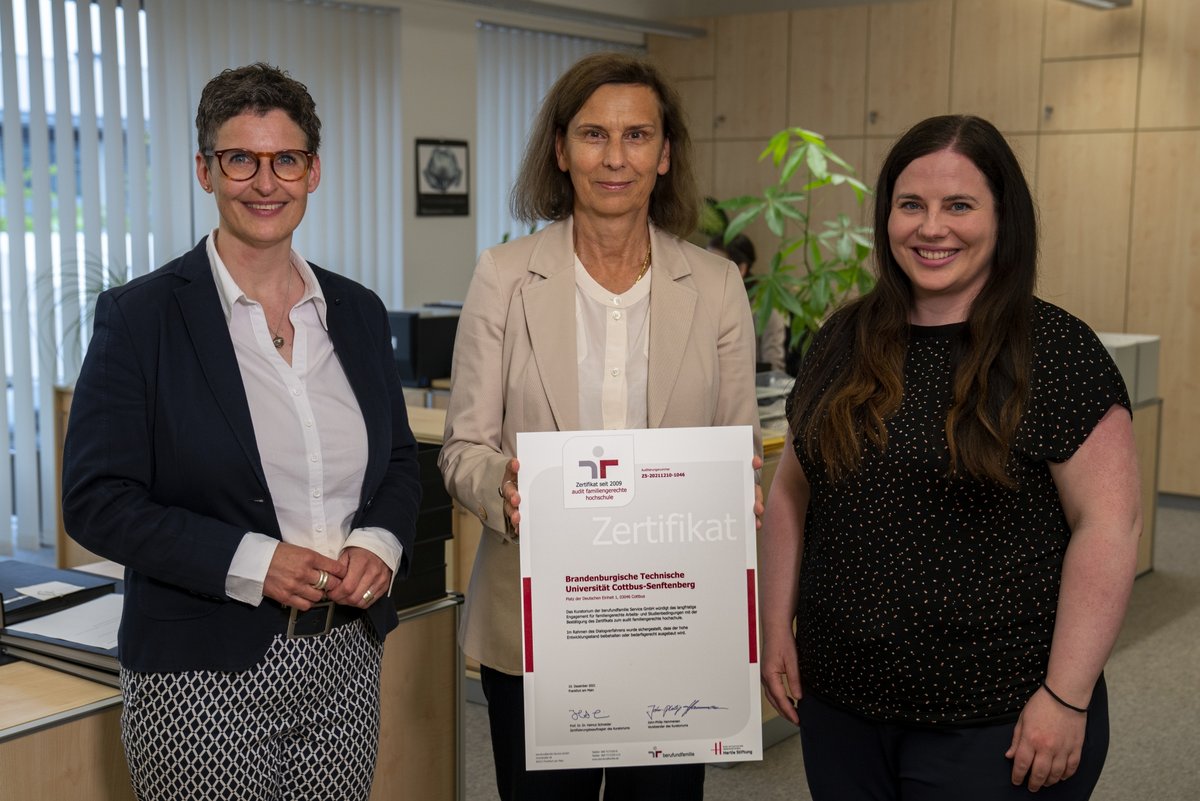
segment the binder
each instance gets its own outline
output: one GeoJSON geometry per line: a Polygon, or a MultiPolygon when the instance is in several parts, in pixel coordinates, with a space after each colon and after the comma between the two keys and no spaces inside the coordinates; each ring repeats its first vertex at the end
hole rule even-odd
{"type": "Polygon", "coordinates": [[[108,642],[108,635],[96,636],[110,625],[114,614],[118,615],[123,595],[117,594],[113,602],[105,603],[94,599],[94,604],[101,604],[101,610],[85,611],[82,605],[62,610],[53,617],[43,617],[22,627],[34,631],[21,631],[11,626],[0,629],[0,651],[32,661],[39,661],[29,655],[37,655],[43,665],[48,659],[67,664],[59,669],[75,666],[116,676],[119,672],[116,646],[107,648],[92,642],[108,642]],[[96,619],[101,629],[92,629],[91,615],[102,612],[96,619]],[[81,639],[61,639],[51,633],[59,635],[73,633],[81,639]],[[63,620],[61,616],[71,616],[63,620]],[[69,620],[71,625],[64,625],[69,620]]]}
{"type": "Polygon", "coordinates": [[[114,591],[119,581],[110,578],[68,569],[61,569],[15,560],[0,561],[0,595],[3,599],[3,614],[0,618],[0,625],[8,626],[61,610],[114,591]],[[82,588],[68,594],[51,598],[36,598],[22,595],[16,592],[16,588],[40,584],[51,581],[64,582],[82,588]]]}
{"type": "Polygon", "coordinates": [[[17,647],[5,645],[2,649],[6,655],[84,678],[95,682],[120,689],[120,684],[118,673],[98,669],[82,664],[17,647]]]}

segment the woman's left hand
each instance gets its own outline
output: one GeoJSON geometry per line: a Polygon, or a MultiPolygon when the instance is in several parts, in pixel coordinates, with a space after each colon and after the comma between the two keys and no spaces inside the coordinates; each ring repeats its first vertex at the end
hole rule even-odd
{"type": "Polygon", "coordinates": [[[1012,742],[1005,756],[1013,760],[1012,783],[1019,786],[1028,778],[1028,789],[1032,792],[1051,786],[1074,775],[1079,765],[1087,720],[1086,714],[1069,709],[1056,701],[1043,689],[1039,689],[1030,699],[1022,711],[1015,728],[1012,742]]]}
{"type": "MultiPolygon", "coordinates": [[[[755,482],[755,499],[754,510],[756,529],[761,529],[763,524],[762,520],[765,510],[763,490],[760,482],[755,482]]],[[[759,471],[763,465],[763,459],[759,456],[755,455],[752,459],[752,468],[759,471]]]]}
{"type": "Polygon", "coordinates": [[[344,605],[368,608],[379,598],[387,594],[391,586],[392,572],[378,556],[368,550],[357,547],[347,547],[337,559],[346,566],[346,574],[336,589],[328,594],[329,599],[344,605]]]}

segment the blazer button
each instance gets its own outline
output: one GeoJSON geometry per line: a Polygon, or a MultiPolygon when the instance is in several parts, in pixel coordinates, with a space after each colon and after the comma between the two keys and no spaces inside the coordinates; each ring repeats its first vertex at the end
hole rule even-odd
{"type": "Polygon", "coordinates": [[[482,522],[486,522],[488,517],[487,512],[485,507],[481,504],[477,510],[477,514],[482,522]]]}

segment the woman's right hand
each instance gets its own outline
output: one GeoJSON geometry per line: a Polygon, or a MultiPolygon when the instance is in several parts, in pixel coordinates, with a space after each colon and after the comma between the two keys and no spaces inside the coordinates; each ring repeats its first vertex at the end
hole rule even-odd
{"type": "Polygon", "coordinates": [[[324,599],[326,593],[337,587],[345,576],[347,568],[342,562],[326,557],[315,551],[281,541],[276,548],[263,583],[263,595],[277,601],[285,607],[294,607],[303,612],[324,599]],[[328,575],[323,589],[317,588],[323,570],[328,575]]]}
{"type": "Polygon", "coordinates": [[[795,703],[802,697],[795,638],[790,631],[773,634],[764,630],[760,666],[760,676],[766,697],[778,714],[788,720],[794,725],[799,725],[799,718],[795,703]]]}
{"type": "Polygon", "coordinates": [[[520,500],[517,483],[517,476],[519,468],[519,461],[513,457],[506,466],[500,489],[500,494],[503,500],[504,515],[511,527],[511,535],[515,540],[519,535],[520,514],[519,510],[520,500]]]}

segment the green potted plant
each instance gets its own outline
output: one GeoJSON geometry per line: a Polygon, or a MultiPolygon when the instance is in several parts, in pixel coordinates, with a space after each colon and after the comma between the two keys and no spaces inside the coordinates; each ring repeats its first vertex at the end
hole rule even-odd
{"type": "Polygon", "coordinates": [[[875,278],[865,264],[873,245],[871,227],[858,225],[844,213],[831,220],[813,220],[813,195],[827,187],[848,186],[853,190],[859,206],[871,192],[848,163],[831,150],[822,135],[794,126],[774,135],[758,159],[770,158],[779,170],[778,182],[765,188],[760,195],[748,195],[722,201],[716,205],[733,216],[723,232],[726,244],[761,216],[777,241],[766,272],[749,278],[749,293],[757,330],[761,331],[774,309],[788,320],[791,333],[789,351],[803,352],[828,314],[854,293],[870,290],[875,278]],[[796,188],[791,185],[798,175],[802,181],[796,188]]]}

